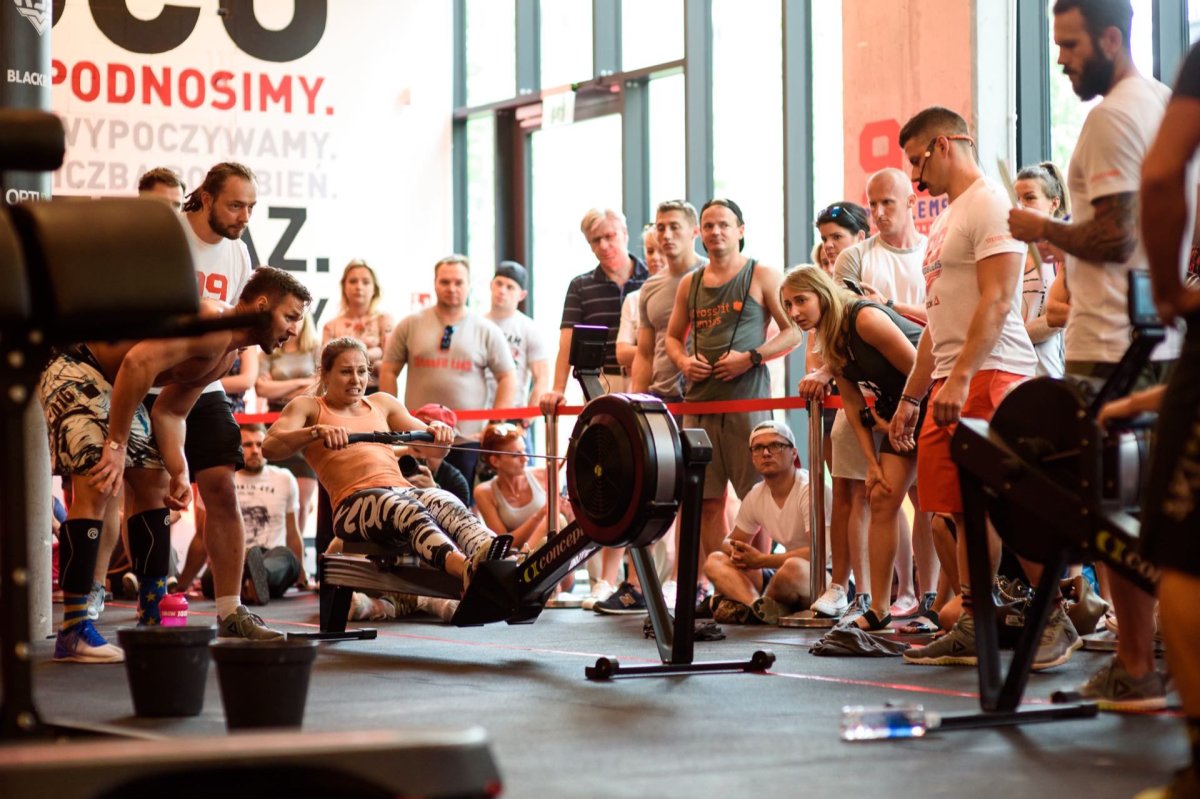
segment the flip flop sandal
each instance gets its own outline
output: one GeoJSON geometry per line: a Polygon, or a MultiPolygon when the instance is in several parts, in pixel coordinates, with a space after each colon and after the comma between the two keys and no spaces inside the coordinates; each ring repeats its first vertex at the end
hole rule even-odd
{"type": "Polygon", "coordinates": [[[908,624],[899,629],[900,633],[911,635],[924,635],[937,633],[940,629],[938,614],[934,611],[930,610],[926,610],[923,614],[915,618],[908,624]]]}
{"type": "Polygon", "coordinates": [[[885,613],[882,619],[877,616],[874,610],[869,609],[864,612],[860,618],[868,624],[865,628],[857,624],[857,619],[848,626],[853,626],[864,632],[874,635],[882,635],[893,634],[897,631],[891,627],[892,615],[885,613]]]}

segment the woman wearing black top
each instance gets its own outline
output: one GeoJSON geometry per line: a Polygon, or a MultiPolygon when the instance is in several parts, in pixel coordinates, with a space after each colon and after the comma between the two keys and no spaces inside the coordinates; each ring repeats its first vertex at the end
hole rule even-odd
{"type": "Polygon", "coordinates": [[[916,507],[916,492],[912,490],[916,472],[915,452],[897,452],[885,434],[898,402],[909,401],[924,410],[924,403],[902,394],[907,375],[914,362],[921,328],[884,305],[865,300],[841,288],[820,268],[804,265],[786,274],[781,290],[782,307],[794,326],[814,333],[817,351],[835,378],[850,423],[868,462],[866,487],[870,500],[871,519],[867,536],[872,599],[870,611],[853,622],[860,628],[875,632],[890,631],[889,606],[899,531],[899,514],[906,493],[916,507]],[[860,384],[869,387],[876,396],[874,411],[867,406],[860,384]]]}

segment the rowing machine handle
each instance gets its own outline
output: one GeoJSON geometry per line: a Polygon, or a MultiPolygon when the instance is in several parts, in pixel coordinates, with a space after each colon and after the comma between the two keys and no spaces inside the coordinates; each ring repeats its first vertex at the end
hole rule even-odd
{"type": "Polygon", "coordinates": [[[370,443],[399,444],[417,442],[430,442],[434,441],[433,435],[425,431],[405,431],[398,432],[351,433],[348,437],[348,443],[352,444],[359,443],[370,443]]]}

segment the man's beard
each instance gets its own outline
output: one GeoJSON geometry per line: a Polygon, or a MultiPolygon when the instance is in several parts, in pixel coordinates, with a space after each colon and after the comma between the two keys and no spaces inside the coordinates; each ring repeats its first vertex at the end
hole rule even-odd
{"type": "Polygon", "coordinates": [[[268,312],[263,320],[256,323],[253,328],[254,338],[255,342],[268,354],[272,353],[280,344],[279,340],[273,334],[273,315],[268,312]]]}
{"type": "Polygon", "coordinates": [[[233,225],[222,227],[217,219],[215,208],[210,210],[208,217],[208,223],[212,231],[223,237],[233,240],[240,238],[240,231],[236,234],[232,234],[231,230],[237,228],[239,225],[233,225]]]}
{"type": "Polygon", "coordinates": [[[1115,72],[1115,61],[1108,58],[1101,52],[1096,52],[1085,64],[1083,69],[1079,76],[1078,84],[1074,92],[1085,102],[1093,100],[1096,96],[1106,94],[1111,87],[1113,76],[1115,72]]]}

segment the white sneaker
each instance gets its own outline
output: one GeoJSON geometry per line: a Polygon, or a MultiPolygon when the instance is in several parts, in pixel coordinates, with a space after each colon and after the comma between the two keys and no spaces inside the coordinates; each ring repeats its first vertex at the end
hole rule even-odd
{"type": "Polygon", "coordinates": [[[583,610],[590,611],[594,609],[595,604],[608,598],[615,592],[615,587],[606,581],[602,579],[596,582],[592,587],[590,592],[583,600],[581,606],[583,610]]]}
{"type": "Polygon", "coordinates": [[[387,620],[396,618],[397,613],[395,604],[384,597],[374,598],[360,592],[353,592],[349,620],[387,620]]]}
{"type": "Polygon", "coordinates": [[[674,608],[677,595],[677,584],[675,580],[670,580],[663,583],[662,588],[662,593],[665,601],[668,608],[674,608]]]}
{"type": "Polygon", "coordinates": [[[820,615],[830,617],[839,617],[848,608],[847,591],[838,584],[830,584],[825,591],[811,606],[811,610],[820,615]]]}

